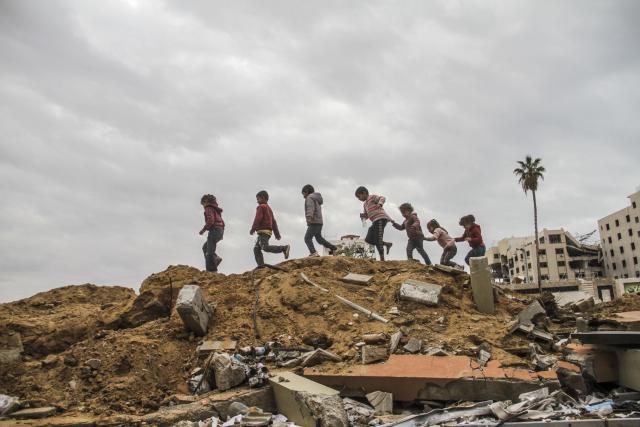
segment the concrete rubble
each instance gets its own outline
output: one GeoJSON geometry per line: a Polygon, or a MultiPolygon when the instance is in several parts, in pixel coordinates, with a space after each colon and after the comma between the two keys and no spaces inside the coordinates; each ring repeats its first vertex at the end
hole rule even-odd
{"type": "Polygon", "coordinates": [[[349,273],[341,279],[341,280],[345,282],[350,283],[361,285],[367,285],[372,280],[373,276],[361,274],[351,273],[349,273]]]}
{"type": "Polygon", "coordinates": [[[440,299],[440,295],[442,290],[442,286],[415,280],[408,280],[401,284],[400,293],[400,299],[403,300],[411,301],[430,306],[438,305],[440,299]]]}
{"type": "Polygon", "coordinates": [[[213,315],[213,310],[205,300],[201,290],[197,285],[186,285],[179,292],[176,302],[176,309],[186,327],[198,335],[203,336],[207,333],[209,321],[213,315]]]}

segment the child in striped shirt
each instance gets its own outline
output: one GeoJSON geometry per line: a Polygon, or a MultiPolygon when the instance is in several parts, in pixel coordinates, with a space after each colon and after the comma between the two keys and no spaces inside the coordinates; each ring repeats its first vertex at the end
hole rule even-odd
{"type": "Polygon", "coordinates": [[[384,229],[386,225],[391,219],[384,210],[383,205],[386,201],[385,197],[376,195],[370,195],[367,188],[360,186],[355,190],[355,195],[360,201],[364,202],[364,212],[359,215],[363,219],[368,219],[373,223],[368,230],[365,242],[375,246],[379,254],[381,261],[384,261],[385,253],[385,248],[388,255],[392,242],[385,242],[383,238],[384,234],[384,229]]]}

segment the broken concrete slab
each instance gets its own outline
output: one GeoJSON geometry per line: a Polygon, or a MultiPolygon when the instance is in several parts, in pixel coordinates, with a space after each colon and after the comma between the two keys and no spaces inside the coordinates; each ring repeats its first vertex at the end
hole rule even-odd
{"type": "Polygon", "coordinates": [[[637,368],[640,367],[640,349],[627,349],[625,350],[621,350],[617,352],[618,358],[618,363],[620,375],[619,376],[619,384],[623,386],[636,391],[640,391],[640,369],[637,368]]]}
{"type": "MultiPolygon", "coordinates": [[[[303,404],[301,401],[304,395],[334,397],[339,399],[339,391],[328,387],[291,372],[282,372],[269,379],[275,397],[275,401],[279,412],[286,416],[288,419],[303,427],[316,427],[316,420],[314,416],[314,399],[308,398],[303,404]]],[[[339,406],[342,407],[342,401],[339,406]]]]}
{"type": "Polygon", "coordinates": [[[422,347],[422,340],[418,339],[411,337],[413,338],[410,338],[407,344],[403,347],[405,351],[406,351],[413,354],[416,353],[420,352],[420,351],[422,347]]]}
{"type": "Polygon", "coordinates": [[[383,333],[373,333],[369,334],[364,334],[362,338],[365,343],[368,344],[377,344],[382,343],[387,341],[388,337],[383,333]]]}
{"type": "Polygon", "coordinates": [[[473,360],[466,356],[391,355],[385,364],[353,366],[347,370],[329,373],[309,368],[305,369],[304,375],[310,379],[342,390],[345,396],[359,396],[374,391],[383,391],[392,393],[395,400],[403,401],[424,400],[514,400],[521,394],[547,385],[552,391],[560,386],[554,371],[533,372],[517,368],[503,368],[498,361],[489,361],[485,367],[481,367],[473,360]]]}
{"type": "Polygon", "coordinates": [[[524,324],[529,325],[534,323],[533,320],[539,316],[546,315],[546,311],[542,306],[539,301],[536,300],[530,304],[518,314],[518,320],[520,324],[524,324]]]}
{"type": "Polygon", "coordinates": [[[345,282],[350,283],[361,285],[368,285],[371,280],[373,276],[361,274],[353,273],[348,273],[347,275],[340,279],[340,280],[345,282]]]}
{"type": "Polygon", "coordinates": [[[0,364],[4,364],[15,363],[21,361],[21,354],[23,351],[23,346],[20,332],[4,331],[0,333],[0,364]]]}
{"type": "Polygon", "coordinates": [[[552,294],[558,307],[566,307],[576,303],[580,301],[585,300],[589,298],[593,298],[591,294],[583,291],[569,291],[565,292],[558,292],[552,294]]]}
{"type": "Polygon", "coordinates": [[[370,345],[364,345],[361,349],[361,358],[362,364],[370,364],[375,362],[382,361],[387,359],[387,348],[370,345]]]}
{"type": "Polygon", "coordinates": [[[628,312],[624,312],[616,313],[612,315],[608,318],[606,320],[617,323],[623,326],[628,330],[640,331],[640,311],[630,311],[628,312]]]}
{"type": "Polygon", "coordinates": [[[368,424],[373,418],[375,413],[375,409],[368,405],[352,399],[348,398],[343,398],[343,404],[345,409],[347,413],[348,419],[351,425],[363,426],[368,424]]]}
{"type": "Polygon", "coordinates": [[[463,270],[449,266],[447,266],[440,264],[434,264],[433,268],[442,272],[450,274],[454,276],[467,275],[467,273],[463,270]]]}
{"type": "Polygon", "coordinates": [[[442,290],[442,286],[425,282],[414,280],[407,280],[401,285],[400,292],[400,299],[407,300],[423,304],[429,306],[434,306],[439,304],[440,296],[442,290]]]}
{"type": "Polygon", "coordinates": [[[571,305],[572,310],[578,312],[583,312],[587,311],[595,306],[595,302],[594,298],[591,296],[587,298],[579,301],[571,305]]]}
{"type": "Polygon", "coordinates": [[[237,345],[237,341],[232,340],[218,341],[208,340],[204,340],[196,349],[198,356],[206,356],[212,353],[222,351],[235,351],[237,345]]]}
{"type": "Polygon", "coordinates": [[[390,393],[379,391],[376,391],[369,393],[365,396],[370,404],[374,407],[376,414],[384,414],[393,412],[393,395],[390,393]]]}
{"type": "Polygon", "coordinates": [[[314,394],[302,391],[296,392],[296,397],[302,406],[309,410],[311,417],[305,420],[305,423],[300,425],[303,427],[349,427],[348,417],[342,401],[339,395],[334,395],[314,394]]]}
{"type": "Polygon", "coordinates": [[[392,334],[390,339],[389,354],[393,354],[396,350],[398,346],[403,335],[401,331],[399,331],[393,334],[392,334]]]}
{"type": "Polygon", "coordinates": [[[619,376],[618,359],[616,353],[613,351],[606,350],[591,344],[568,344],[564,350],[566,361],[580,365],[584,374],[591,380],[597,383],[613,382],[617,382],[619,376]]]}
{"type": "Polygon", "coordinates": [[[55,407],[40,407],[38,408],[32,408],[24,409],[14,412],[9,415],[11,418],[18,419],[36,419],[49,417],[55,415],[56,411],[57,411],[55,407]]]}
{"type": "Polygon", "coordinates": [[[617,346],[636,346],[640,345],[640,331],[592,331],[590,332],[571,333],[571,337],[577,339],[582,342],[588,344],[608,345],[617,346]]]}
{"type": "Polygon", "coordinates": [[[474,301],[478,310],[483,313],[492,314],[495,312],[493,287],[491,281],[491,273],[489,269],[487,257],[474,257],[470,258],[471,284],[474,301]]]}
{"type": "Polygon", "coordinates": [[[225,353],[213,354],[213,363],[216,387],[220,390],[224,391],[241,384],[246,380],[246,371],[245,366],[232,357],[225,353]]]}
{"type": "Polygon", "coordinates": [[[304,367],[308,367],[316,365],[326,361],[339,362],[343,361],[341,357],[333,353],[323,349],[319,348],[307,354],[303,355],[301,360],[300,365],[304,367]]]}
{"type": "Polygon", "coordinates": [[[534,325],[519,324],[516,330],[524,333],[528,336],[535,339],[546,342],[551,343],[555,342],[555,336],[552,334],[535,327],[534,325]]]}
{"type": "Polygon", "coordinates": [[[206,301],[199,286],[195,285],[186,285],[179,292],[176,302],[176,309],[186,327],[197,335],[206,335],[210,319],[213,315],[213,311],[206,301]]]}
{"type": "Polygon", "coordinates": [[[574,396],[580,396],[584,395],[590,391],[590,388],[588,383],[582,375],[581,373],[572,372],[565,369],[561,368],[556,370],[560,384],[566,389],[568,389],[573,392],[574,396]]]}

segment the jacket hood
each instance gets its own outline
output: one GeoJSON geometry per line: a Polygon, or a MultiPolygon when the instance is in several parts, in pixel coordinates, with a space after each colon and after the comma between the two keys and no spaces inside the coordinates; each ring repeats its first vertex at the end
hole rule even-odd
{"type": "Polygon", "coordinates": [[[218,208],[217,202],[211,203],[213,202],[210,202],[206,204],[205,207],[211,207],[216,211],[220,213],[223,212],[223,209],[219,207],[218,208]]]}
{"type": "Polygon", "coordinates": [[[323,200],[321,194],[317,192],[315,192],[307,196],[315,201],[319,204],[321,205],[323,204],[323,200]]]}

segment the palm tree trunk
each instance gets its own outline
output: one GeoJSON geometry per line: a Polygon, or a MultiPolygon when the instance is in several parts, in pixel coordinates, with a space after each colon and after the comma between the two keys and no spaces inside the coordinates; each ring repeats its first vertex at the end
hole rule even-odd
{"type": "Polygon", "coordinates": [[[538,225],[537,208],[537,204],[536,195],[535,191],[532,191],[533,196],[534,214],[535,243],[536,257],[536,279],[538,284],[539,292],[542,293],[542,286],[540,278],[539,244],[538,233],[538,225]]]}

